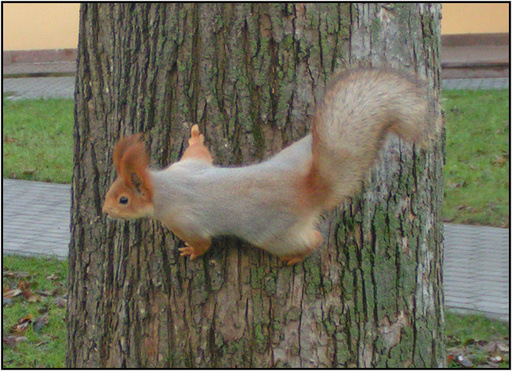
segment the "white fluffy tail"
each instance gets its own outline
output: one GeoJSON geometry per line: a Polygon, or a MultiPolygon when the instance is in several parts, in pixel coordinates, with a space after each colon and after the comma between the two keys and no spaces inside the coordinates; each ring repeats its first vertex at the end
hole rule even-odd
{"type": "Polygon", "coordinates": [[[389,70],[366,69],[346,72],[343,76],[335,81],[326,92],[323,104],[318,107],[313,122],[313,161],[308,183],[312,188],[312,193],[317,195],[326,209],[336,205],[345,197],[352,195],[359,189],[368,169],[376,158],[388,132],[393,132],[403,139],[423,145],[427,142],[431,114],[425,93],[414,80],[389,70]]]}

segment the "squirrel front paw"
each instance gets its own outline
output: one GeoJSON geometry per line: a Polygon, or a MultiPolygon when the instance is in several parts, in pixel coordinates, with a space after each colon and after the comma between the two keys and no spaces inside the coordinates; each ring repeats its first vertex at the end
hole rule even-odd
{"type": "Polygon", "coordinates": [[[181,248],[177,249],[180,251],[180,256],[184,257],[189,256],[191,261],[203,254],[203,253],[196,250],[195,248],[191,246],[186,243],[186,247],[181,248]]]}

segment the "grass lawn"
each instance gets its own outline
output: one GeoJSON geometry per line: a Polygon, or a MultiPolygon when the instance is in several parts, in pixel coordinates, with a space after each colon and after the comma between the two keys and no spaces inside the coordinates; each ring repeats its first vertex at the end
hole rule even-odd
{"type": "Polygon", "coordinates": [[[72,99],[46,99],[11,101],[3,98],[3,177],[59,183],[70,183],[73,165],[73,141],[72,136],[74,120],[74,103],[72,99]]]}
{"type": "Polygon", "coordinates": [[[460,315],[448,310],[445,312],[445,326],[447,358],[447,366],[453,368],[478,368],[482,367],[489,368],[497,367],[502,368],[510,368],[509,341],[510,324],[490,319],[481,315],[460,315]]]}
{"type": "Polygon", "coordinates": [[[490,225],[508,228],[509,210],[509,138],[510,132],[509,109],[509,90],[470,91],[466,90],[443,92],[443,105],[446,115],[446,165],[444,169],[445,196],[443,210],[445,220],[466,224],[490,225]]]}
{"type": "Polygon", "coordinates": [[[48,258],[23,257],[10,255],[3,255],[3,304],[2,323],[3,345],[3,368],[61,368],[65,366],[66,331],[65,314],[66,310],[67,274],[67,262],[48,258]]]}
{"type": "MultiPolygon", "coordinates": [[[[3,308],[3,368],[52,368],[65,366],[65,347],[66,341],[65,308],[67,269],[67,262],[48,258],[23,257],[6,254],[3,258],[3,275],[4,303],[6,293],[21,288],[22,293],[12,298],[3,308]],[[6,336],[18,336],[23,338],[17,343],[11,339],[6,345],[6,336]],[[37,319],[45,316],[48,320],[38,330],[37,319]],[[24,318],[27,325],[19,324],[24,318]],[[12,332],[14,328],[17,332],[12,332]]],[[[485,364],[490,356],[503,355],[503,360],[499,363],[499,367],[509,367],[509,357],[507,352],[503,352],[503,348],[508,346],[509,324],[475,315],[465,316],[446,312],[447,356],[451,367],[460,367],[454,358],[461,354],[474,365],[485,364]]]]}
{"type": "MultiPolygon", "coordinates": [[[[444,220],[457,223],[486,225],[507,227],[509,216],[509,94],[507,90],[472,91],[468,90],[443,92],[443,104],[446,114],[446,165],[444,171],[445,197],[443,211],[444,220]]],[[[37,100],[11,101],[4,99],[3,177],[63,183],[71,183],[72,157],[73,100],[37,100]]]]}

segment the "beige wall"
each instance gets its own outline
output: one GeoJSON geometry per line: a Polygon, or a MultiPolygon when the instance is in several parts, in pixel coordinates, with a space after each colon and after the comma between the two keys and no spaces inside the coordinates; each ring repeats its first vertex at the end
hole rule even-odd
{"type": "Polygon", "coordinates": [[[468,3],[464,4],[458,3],[442,3],[442,34],[486,33],[509,33],[509,3],[503,3],[499,4],[493,3],[468,3]]]}
{"type": "Polygon", "coordinates": [[[25,50],[48,49],[77,48],[78,40],[79,9],[80,4],[52,3],[3,3],[3,39],[4,41],[3,50],[25,50]]]}
{"type": "MultiPolygon", "coordinates": [[[[25,50],[48,49],[77,48],[78,40],[79,4],[53,3],[3,3],[3,28],[4,50],[25,50]]],[[[509,29],[509,4],[483,3],[443,3],[442,34],[476,33],[507,33],[509,29]]]]}

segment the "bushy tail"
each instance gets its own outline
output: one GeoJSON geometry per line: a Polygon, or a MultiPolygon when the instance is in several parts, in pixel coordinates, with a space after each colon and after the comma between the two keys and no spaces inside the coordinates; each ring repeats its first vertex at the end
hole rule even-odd
{"type": "Polygon", "coordinates": [[[325,210],[339,203],[345,197],[353,195],[359,188],[369,168],[375,160],[388,132],[392,132],[405,140],[414,142],[422,145],[426,145],[431,119],[431,114],[425,93],[414,80],[389,70],[366,69],[346,72],[341,78],[336,80],[326,92],[323,104],[317,108],[312,127],[313,143],[313,162],[307,182],[325,210]]]}

